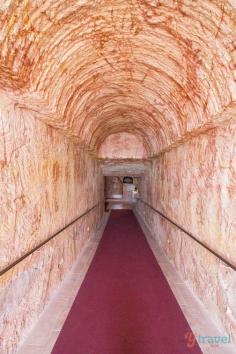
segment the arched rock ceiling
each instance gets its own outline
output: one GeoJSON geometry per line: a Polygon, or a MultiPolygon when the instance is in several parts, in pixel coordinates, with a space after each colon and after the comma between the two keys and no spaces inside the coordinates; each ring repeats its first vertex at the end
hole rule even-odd
{"type": "Polygon", "coordinates": [[[0,88],[9,95],[19,109],[33,111],[37,117],[75,137],[81,145],[95,152],[104,140],[111,134],[123,132],[131,132],[142,138],[150,156],[155,154],[182,139],[191,132],[197,131],[206,125],[220,117],[222,112],[231,107],[236,96],[235,84],[236,70],[236,20],[235,1],[199,0],[62,0],[0,0],[0,88]]]}

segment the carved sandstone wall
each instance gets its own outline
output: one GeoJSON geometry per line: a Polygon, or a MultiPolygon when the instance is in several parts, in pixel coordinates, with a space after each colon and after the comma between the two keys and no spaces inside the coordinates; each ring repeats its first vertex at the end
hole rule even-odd
{"type": "Polygon", "coordinates": [[[142,140],[134,135],[129,133],[118,133],[116,134],[111,134],[101,145],[98,151],[98,157],[103,158],[115,159],[117,158],[121,159],[130,158],[143,158],[147,156],[142,140]]]}
{"type": "Polygon", "coordinates": [[[105,196],[107,197],[111,197],[115,195],[121,195],[122,197],[123,191],[123,179],[122,177],[112,176],[109,176],[105,177],[105,196]]]}
{"type": "MultiPolygon", "coordinates": [[[[236,124],[233,123],[225,128],[213,129],[206,134],[192,139],[183,145],[161,155],[153,161],[152,167],[141,186],[141,198],[175,222],[230,262],[236,266],[236,244],[235,240],[236,228],[236,124]]],[[[165,252],[211,314],[213,318],[225,332],[231,333],[236,342],[236,276],[235,271],[226,266],[215,256],[198,244],[143,203],[139,201],[138,210],[165,252]]]]}
{"type": "MultiPolygon", "coordinates": [[[[102,200],[103,196],[103,182],[99,166],[91,157],[84,153],[74,144],[54,129],[29,116],[8,106],[0,111],[0,116],[0,232],[0,271],[25,254],[102,200]]],[[[53,292],[80,253],[84,244],[94,231],[100,222],[104,204],[100,204],[92,211],[35,252],[9,271],[0,277],[0,353],[13,353],[19,340],[35,321],[51,297],[53,292]]]]}
{"type": "MultiPolygon", "coordinates": [[[[114,134],[132,134],[138,139],[153,165],[151,172],[146,178],[147,185],[143,185],[143,196],[212,247],[216,247],[230,261],[235,263],[235,170],[236,64],[236,0],[66,0],[0,0],[0,160],[1,264],[3,268],[64,225],[81,212],[98,201],[103,187],[98,166],[93,158],[98,156],[100,147],[114,134]]],[[[168,225],[147,209],[145,218],[154,231],[154,225],[164,248],[199,295],[206,289],[205,304],[227,329],[235,329],[235,301],[232,295],[235,289],[235,275],[216,260],[212,261],[212,267],[207,266],[211,258],[177,231],[170,231],[168,225]]],[[[2,296],[10,299],[0,327],[4,334],[4,349],[8,339],[12,348],[31,315],[24,303],[17,308],[13,293],[15,275],[8,272],[9,279],[5,276],[0,280],[4,290],[9,285],[10,295],[4,291],[2,296]],[[13,307],[19,316],[13,317],[13,307]]],[[[73,244],[73,233],[62,240],[71,240],[71,247],[58,246],[54,251],[58,268],[62,250],[68,256],[64,270],[73,262],[71,248],[81,249],[73,244]]],[[[48,280],[42,273],[39,283],[43,294],[49,293],[46,284],[58,282],[60,272],[54,267],[56,273],[48,280]]],[[[50,270],[50,248],[45,247],[45,252],[36,253],[33,258],[50,270]]],[[[125,171],[146,170],[150,164],[141,159],[136,165],[127,160],[123,166],[125,171]]],[[[33,263],[27,263],[18,284],[29,282],[29,289],[33,284],[29,275],[33,268],[33,263]]],[[[100,212],[85,222],[82,237],[87,237],[87,227],[96,225],[100,212]]],[[[29,311],[35,315],[40,302],[45,303],[45,295],[39,296],[35,289],[37,301],[29,311]]],[[[105,161],[103,169],[117,171],[117,161],[105,161]]],[[[119,158],[119,149],[114,144],[114,157],[119,158]]],[[[19,299],[22,293],[15,291],[19,299]]]]}

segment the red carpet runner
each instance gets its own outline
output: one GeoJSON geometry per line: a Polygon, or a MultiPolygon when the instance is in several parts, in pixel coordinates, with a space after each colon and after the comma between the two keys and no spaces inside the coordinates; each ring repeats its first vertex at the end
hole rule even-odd
{"type": "Polygon", "coordinates": [[[144,235],[132,211],[128,210],[116,210],[111,213],[110,218],[94,258],[53,350],[52,354],[168,354],[201,353],[197,344],[191,348],[187,347],[185,336],[191,330],[168,284],[148,245],[144,235]]]}

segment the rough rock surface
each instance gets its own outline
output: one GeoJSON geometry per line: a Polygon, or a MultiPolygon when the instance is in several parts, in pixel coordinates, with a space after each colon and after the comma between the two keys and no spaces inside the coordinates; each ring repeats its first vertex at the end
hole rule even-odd
{"type": "MultiPolygon", "coordinates": [[[[152,167],[141,182],[140,190],[141,198],[175,222],[205,244],[211,249],[235,266],[236,266],[236,217],[235,213],[236,207],[236,124],[234,123],[225,128],[217,128],[204,135],[194,138],[185,144],[165,153],[154,160],[152,167]]],[[[236,275],[234,271],[176,227],[165,220],[150,208],[139,201],[138,210],[168,256],[211,314],[215,321],[219,323],[222,329],[232,334],[236,342],[236,275]]]]}
{"type": "Polygon", "coordinates": [[[147,157],[147,152],[146,154],[145,148],[141,139],[132,134],[128,133],[118,133],[116,134],[112,134],[106,138],[104,142],[101,145],[98,150],[98,157],[105,159],[131,159],[129,158],[135,159],[139,159],[147,157]]]}
{"type": "Polygon", "coordinates": [[[234,1],[207,0],[203,1],[181,0],[67,0],[6,1],[0,0],[0,85],[2,89],[7,90],[16,104],[25,109],[34,111],[35,115],[48,123],[65,131],[71,136],[79,137],[79,144],[95,151],[111,133],[129,132],[142,138],[146,149],[152,155],[173,143],[184,135],[219,117],[220,113],[228,109],[236,97],[235,81],[236,75],[236,55],[235,30],[236,14],[234,1]]]}
{"type": "MultiPolygon", "coordinates": [[[[105,145],[105,156],[118,158],[127,157],[152,158],[150,171],[143,182],[143,196],[150,202],[235,264],[235,185],[236,163],[235,159],[236,75],[236,7],[235,0],[59,0],[0,0],[0,257],[0,267],[5,267],[101,199],[104,187],[97,157],[105,145]],[[130,147],[127,155],[120,149],[123,140],[111,139],[118,136],[132,135],[142,148],[135,150],[130,147]]],[[[23,331],[42,309],[51,293],[72,263],[81,247],[73,242],[76,232],[68,231],[69,235],[52,241],[52,252],[50,244],[0,279],[2,298],[7,305],[0,325],[3,347],[13,351],[23,331]],[[34,262],[43,271],[38,275],[39,287],[35,283],[34,262]],[[24,297],[34,299],[17,307],[17,301],[24,297]],[[67,259],[59,270],[61,254],[67,259]],[[33,291],[23,293],[22,286],[33,291]],[[43,268],[51,275],[46,278],[43,268]]],[[[160,237],[163,247],[215,317],[229,330],[235,330],[235,275],[193,243],[161,221],[147,209],[145,219],[160,237]]],[[[100,209],[92,216],[86,217],[81,230],[81,240],[89,237],[88,227],[94,228],[102,214],[100,209]]],[[[133,171],[131,162],[124,161],[118,168],[119,176],[125,171],[133,171]]],[[[108,170],[117,171],[112,161],[102,167],[108,170]]],[[[138,168],[145,172],[148,165],[141,161],[138,168]]]]}
{"type": "MultiPolygon", "coordinates": [[[[12,112],[7,109],[2,109],[0,115],[1,136],[0,155],[0,215],[1,219],[0,228],[0,271],[20,258],[103,199],[103,179],[97,162],[90,156],[79,149],[76,145],[54,129],[25,114],[20,114],[19,110],[12,112]]],[[[51,297],[54,290],[77,258],[85,242],[92,234],[101,220],[103,209],[103,204],[99,204],[96,208],[6,273],[0,277],[0,353],[13,353],[18,342],[36,320],[51,297]]]]}

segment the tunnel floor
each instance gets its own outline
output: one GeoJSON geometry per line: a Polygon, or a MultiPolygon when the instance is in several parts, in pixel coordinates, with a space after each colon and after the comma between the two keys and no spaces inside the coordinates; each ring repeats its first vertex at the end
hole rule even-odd
{"type": "Polygon", "coordinates": [[[82,285],[78,293],[53,350],[53,354],[67,353],[90,354],[164,354],[202,353],[197,344],[190,349],[186,344],[186,337],[191,330],[148,244],[135,216],[131,210],[113,210],[93,260],[82,285]]]}

